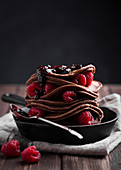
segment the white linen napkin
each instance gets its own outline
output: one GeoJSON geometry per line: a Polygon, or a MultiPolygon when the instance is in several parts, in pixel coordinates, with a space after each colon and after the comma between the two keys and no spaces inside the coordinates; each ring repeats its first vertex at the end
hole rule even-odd
{"type": "Polygon", "coordinates": [[[39,151],[48,152],[58,153],[78,155],[97,155],[104,156],[110,153],[121,141],[121,96],[117,94],[114,93],[105,97],[98,101],[100,105],[100,106],[104,106],[109,108],[114,111],[118,114],[118,118],[117,122],[116,122],[112,132],[109,137],[97,142],[83,145],[73,145],[57,144],[53,144],[45,142],[37,141],[32,142],[29,140],[20,135],[20,134],[15,123],[11,114],[12,113],[9,113],[0,118],[0,145],[2,145],[8,141],[8,140],[15,139],[19,140],[20,144],[21,147],[24,148],[31,145],[35,145],[39,151]]]}

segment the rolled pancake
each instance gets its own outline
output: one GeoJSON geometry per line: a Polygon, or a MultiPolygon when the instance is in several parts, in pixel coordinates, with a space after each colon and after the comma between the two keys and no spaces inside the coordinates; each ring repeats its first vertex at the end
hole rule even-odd
{"type": "Polygon", "coordinates": [[[98,122],[102,122],[101,121],[104,115],[102,110],[98,107],[94,105],[90,104],[84,104],[80,105],[76,107],[75,108],[68,111],[62,114],[50,114],[44,117],[47,119],[49,119],[53,121],[60,121],[74,116],[82,112],[87,110],[91,112],[94,118],[95,121],[96,119],[96,123],[98,120],[98,122]]]}
{"type": "MultiPolygon", "coordinates": [[[[52,102],[51,105],[49,105],[45,103],[41,103],[41,100],[39,103],[37,100],[37,103],[34,99],[32,102],[32,100],[26,103],[27,107],[37,107],[42,109],[43,110],[52,113],[50,112],[54,113],[52,112],[57,113],[57,112],[60,113],[65,112],[72,109],[77,107],[81,105],[88,104],[86,103],[91,104],[97,106],[98,106],[98,103],[94,100],[87,100],[77,101],[77,102],[73,104],[69,104],[65,106],[58,106],[60,105],[56,106],[52,105],[52,102]]],[[[58,103],[57,101],[56,103],[58,103]]]]}
{"type": "MultiPolygon", "coordinates": [[[[75,70],[72,71],[67,74],[55,74],[57,73],[46,74],[49,76],[56,77],[54,78],[68,79],[75,77],[77,74],[86,72],[87,71],[91,71],[94,75],[95,71],[95,67],[94,66],[90,64],[90,65],[85,66],[79,69],[75,70]]],[[[26,82],[26,84],[27,86],[37,80],[40,80],[40,77],[38,77],[42,75],[37,73],[40,71],[38,69],[36,74],[35,72],[26,82]]]]}
{"type": "MultiPolygon", "coordinates": [[[[99,95],[98,91],[102,86],[102,84],[98,81],[92,81],[91,86],[88,87],[77,84],[73,82],[73,78],[78,74],[87,72],[88,71],[92,72],[94,75],[95,71],[95,67],[94,66],[90,64],[79,69],[75,70],[72,71],[67,74],[46,73],[44,73],[44,83],[51,83],[56,85],[57,87],[51,92],[47,94],[44,94],[40,96],[36,99],[32,97],[27,94],[25,99],[27,108],[28,107],[36,107],[41,109],[45,112],[44,117],[53,121],[62,121],[72,117],[84,111],[89,110],[92,114],[94,118],[94,123],[100,123],[103,117],[104,116],[102,110],[97,106],[99,106],[96,100],[99,95]],[[62,94],[67,91],[73,91],[77,94],[77,98],[74,101],[70,102],[63,101],[62,96],[62,94]]],[[[36,74],[35,72],[27,81],[26,84],[27,86],[32,83],[39,83],[43,85],[41,74],[39,70],[38,69],[36,74]]]]}

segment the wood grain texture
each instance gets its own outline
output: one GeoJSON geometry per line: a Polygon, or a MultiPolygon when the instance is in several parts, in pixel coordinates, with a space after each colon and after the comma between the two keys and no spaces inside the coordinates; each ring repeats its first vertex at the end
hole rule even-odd
{"type": "MultiPolygon", "coordinates": [[[[16,93],[16,86],[14,85],[8,85],[10,86],[6,85],[0,85],[0,99],[2,95],[2,94],[7,93],[16,93]]],[[[0,116],[1,116],[8,112],[9,104],[1,101],[1,98],[0,101],[0,116]]]]}
{"type": "Polygon", "coordinates": [[[121,85],[117,84],[119,85],[107,85],[108,88],[110,93],[117,93],[121,95],[121,85]]]}
{"type": "Polygon", "coordinates": [[[106,95],[110,94],[109,89],[107,85],[103,85],[103,86],[99,91],[99,95],[98,99],[102,99],[101,98],[106,96],[106,95]]]}
{"type": "Polygon", "coordinates": [[[110,170],[110,165],[109,161],[108,156],[104,157],[99,157],[91,156],[93,157],[89,156],[91,157],[87,156],[71,156],[65,155],[67,156],[63,156],[62,161],[62,169],[65,170],[76,170],[74,169],[79,170],[110,170]]]}
{"type": "MultiPolygon", "coordinates": [[[[110,155],[105,157],[85,156],[62,155],[57,154],[45,153],[41,153],[42,156],[38,163],[34,164],[27,164],[22,161],[21,157],[15,158],[5,158],[0,151],[0,170],[17,170],[15,169],[22,170],[40,170],[38,169],[47,170],[95,170],[111,170],[115,169],[116,170],[121,169],[121,144],[113,150],[110,154],[110,155]]],[[[11,93],[19,95],[24,97],[25,96],[26,88],[24,85],[0,85],[0,96],[5,93],[11,93]]],[[[121,95],[121,85],[104,85],[102,89],[99,90],[100,95],[99,99],[100,98],[112,93],[117,93],[121,95]]],[[[1,116],[8,112],[9,108],[9,104],[4,102],[3,103],[0,99],[0,116],[1,116]]]]}
{"type": "Polygon", "coordinates": [[[116,170],[121,170],[121,145],[120,143],[118,147],[117,147],[110,153],[109,158],[111,169],[111,170],[115,169],[116,170]]]}
{"type": "Polygon", "coordinates": [[[21,169],[28,170],[41,170],[39,169],[46,170],[61,170],[61,160],[60,156],[56,154],[46,153],[41,153],[41,158],[37,163],[31,164],[30,164],[23,162],[21,157],[13,158],[5,158],[2,154],[1,152],[0,154],[0,170],[23,170],[21,169]]]}

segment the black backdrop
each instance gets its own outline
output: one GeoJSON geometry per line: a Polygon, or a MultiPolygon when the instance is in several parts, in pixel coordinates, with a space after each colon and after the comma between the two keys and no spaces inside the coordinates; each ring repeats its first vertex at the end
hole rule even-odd
{"type": "Polygon", "coordinates": [[[1,1],[0,10],[0,79],[0,83],[25,83],[29,76],[36,71],[36,67],[42,64],[64,64],[81,63],[84,65],[91,63],[96,66],[97,70],[95,78],[105,83],[121,83],[121,44],[120,36],[121,28],[121,17],[119,1],[96,1],[84,1],[79,0],[71,1],[55,1],[51,0],[45,1],[38,0],[28,1],[22,0],[12,1],[8,1],[1,1]]]}

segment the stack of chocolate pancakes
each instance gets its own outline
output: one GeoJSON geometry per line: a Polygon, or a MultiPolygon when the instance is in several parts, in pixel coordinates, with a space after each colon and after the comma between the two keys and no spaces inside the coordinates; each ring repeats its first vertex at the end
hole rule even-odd
{"type": "Polygon", "coordinates": [[[67,124],[71,122],[71,124],[75,124],[74,119],[73,118],[77,116],[86,111],[90,112],[93,118],[93,124],[100,123],[103,117],[103,111],[100,109],[96,99],[99,95],[98,91],[102,86],[102,84],[98,81],[93,80],[93,76],[95,73],[95,68],[96,67],[91,64],[86,66],[78,65],[74,65],[74,64],[70,66],[62,65],[49,66],[51,65],[44,66],[40,66],[34,74],[28,79],[26,83],[27,87],[27,91],[25,99],[26,103],[26,106],[30,108],[30,109],[35,108],[39,109],[43,111],[42,117],[43,117],[52,121],[59,122],[66,122],[67,124]]]}

